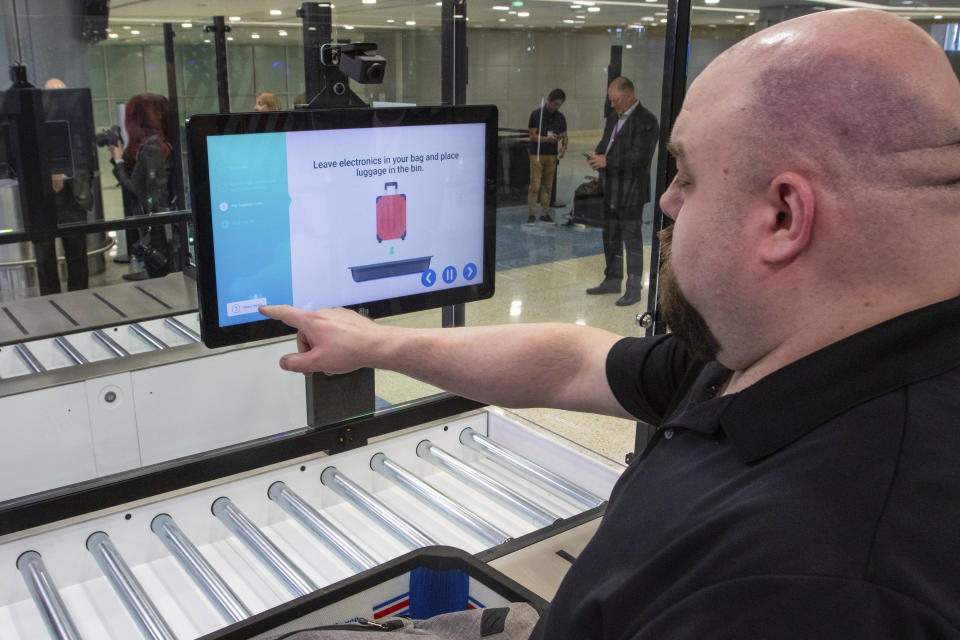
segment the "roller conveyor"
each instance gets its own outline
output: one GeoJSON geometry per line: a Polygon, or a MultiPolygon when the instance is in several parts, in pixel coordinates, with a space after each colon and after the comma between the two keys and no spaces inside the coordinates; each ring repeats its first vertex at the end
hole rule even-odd
{"type": "Polygon", "coordinates": [[[429,540],[478,553],[499,547],[482,531],[452,517],[443,499],[432,509],[423,504],[442,494],[470,518],[484,522],[517,544],[543,527],[508,509],[469,476],[455,475],[418,455],[424,441],[524,499],[563,519],[577,519],[586,507],[565,492],[527,479],[483,455],[460,442],[467,429],[512,454],[595,496],[607,496],[620,471],[518,421],[507,412],[487,408],[329,456],[321,453],[288,465],[250,473],[239,479],[182,491],[175,495],[117,507],[106,513],[0,541],[0,570],[8,576],[0,582],[0,638],[197,638],[238,619],[264,611],[295,597],[287,575],[261,560],[264,556],[282,557],[301,587],[310,590],[334,584],[374,562],[383,562],[406,552],[410,542],[375,524],[371,500],[388,513],[410,522],[429,540]],[[61,601],[59,617],[75,624],[74,635],[52,635],[48,611],[59,607],[40,607],[23,567],[42,557],[41,575],[48,570],[58,578],[45,602],[61,601]],[[387,464],[404,472],[391,477],[374,469],[387,464]],[[434,488],[413,496],[410,483],[434,488]]]}

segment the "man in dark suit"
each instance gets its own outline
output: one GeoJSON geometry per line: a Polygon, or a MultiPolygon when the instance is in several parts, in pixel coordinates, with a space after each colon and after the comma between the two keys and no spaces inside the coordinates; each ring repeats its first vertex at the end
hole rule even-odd
{"type": "Polygon", "coordinates": [[[608,87],[608,98],[614,111],[607,119],[603,136],[594,153],[587,156],[588,165],[599,171],[604,195],[603,224],[603,242],[606,264],[603,283],[586,290],[588,295],[620,293],[623,274],[623,248],[626,247],[627,281],[625,294],[615,302],[619,306],[628,306],[641,301],[643,270],[642,215],[644,205],[650,201],[650,169],[652,156],[657,143],[659,127],[655,116],[639,103],[633,83],[625,77],[617,77],[608,87]]]}

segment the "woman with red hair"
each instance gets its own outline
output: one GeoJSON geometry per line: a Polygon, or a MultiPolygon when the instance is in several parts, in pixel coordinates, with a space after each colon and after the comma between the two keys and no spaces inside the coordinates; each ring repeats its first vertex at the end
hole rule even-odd
{"type": "MultiPolygon", "coordinates": [[[[110,147],[114,174],[122,188],[125,216],[145,215],[173,209],[171,201],[172,174],[169,111],[167,98],[157,94],[139,94],[130,99],[125,108],[125,125],[129,139],[125,148],[120,144],[110,147]]],[[[139,232],[133,231],[127,233],[128,252],[143,259],[145,271],[124,274],[124,278],[132,280],[163,276],[169,272],[166,231],[164,225],[155,225],[139,232]]]]}

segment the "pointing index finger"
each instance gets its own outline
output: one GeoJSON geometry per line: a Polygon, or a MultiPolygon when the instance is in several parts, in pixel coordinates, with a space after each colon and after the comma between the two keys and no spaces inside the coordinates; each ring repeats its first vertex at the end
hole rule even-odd
{"type": "Polygon", "coordinates": [[[257,308],[262,315],[270,318],[278,320],[289,326],[300,329],[301,320],[305,312],[289,305],[264,305],[257,308]]]}

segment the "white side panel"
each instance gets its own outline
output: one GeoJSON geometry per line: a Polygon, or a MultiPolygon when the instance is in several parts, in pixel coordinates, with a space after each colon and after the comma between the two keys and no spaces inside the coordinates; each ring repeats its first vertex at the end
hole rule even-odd
{"type": "Polygon", "coordinates": [[[145,465],[193,454],[302,427],[306,424],[305,382],[303,376],[282,371],[277,364],[281,355],[296,350],[295,341],[290,341],[220,354],[215,357],[194,359],[132,373],[132,377],[142,461],[145,465]]]}
{"type": "Polygon", "coordinates": [[[93,445],[86,401],[85,384],[78,383],[0,398],[0,434],[3,444],[0,448],[0,501],[70,484],[94,477],[96,472],[93,445]]]}
{"type": "Polygon", "coordinates": [[[131,378],[131,374],[128,372],[86,381],[85,386],[95,453],[96,475],[101,476],[140,467],[141,465],[131,378]]]}

